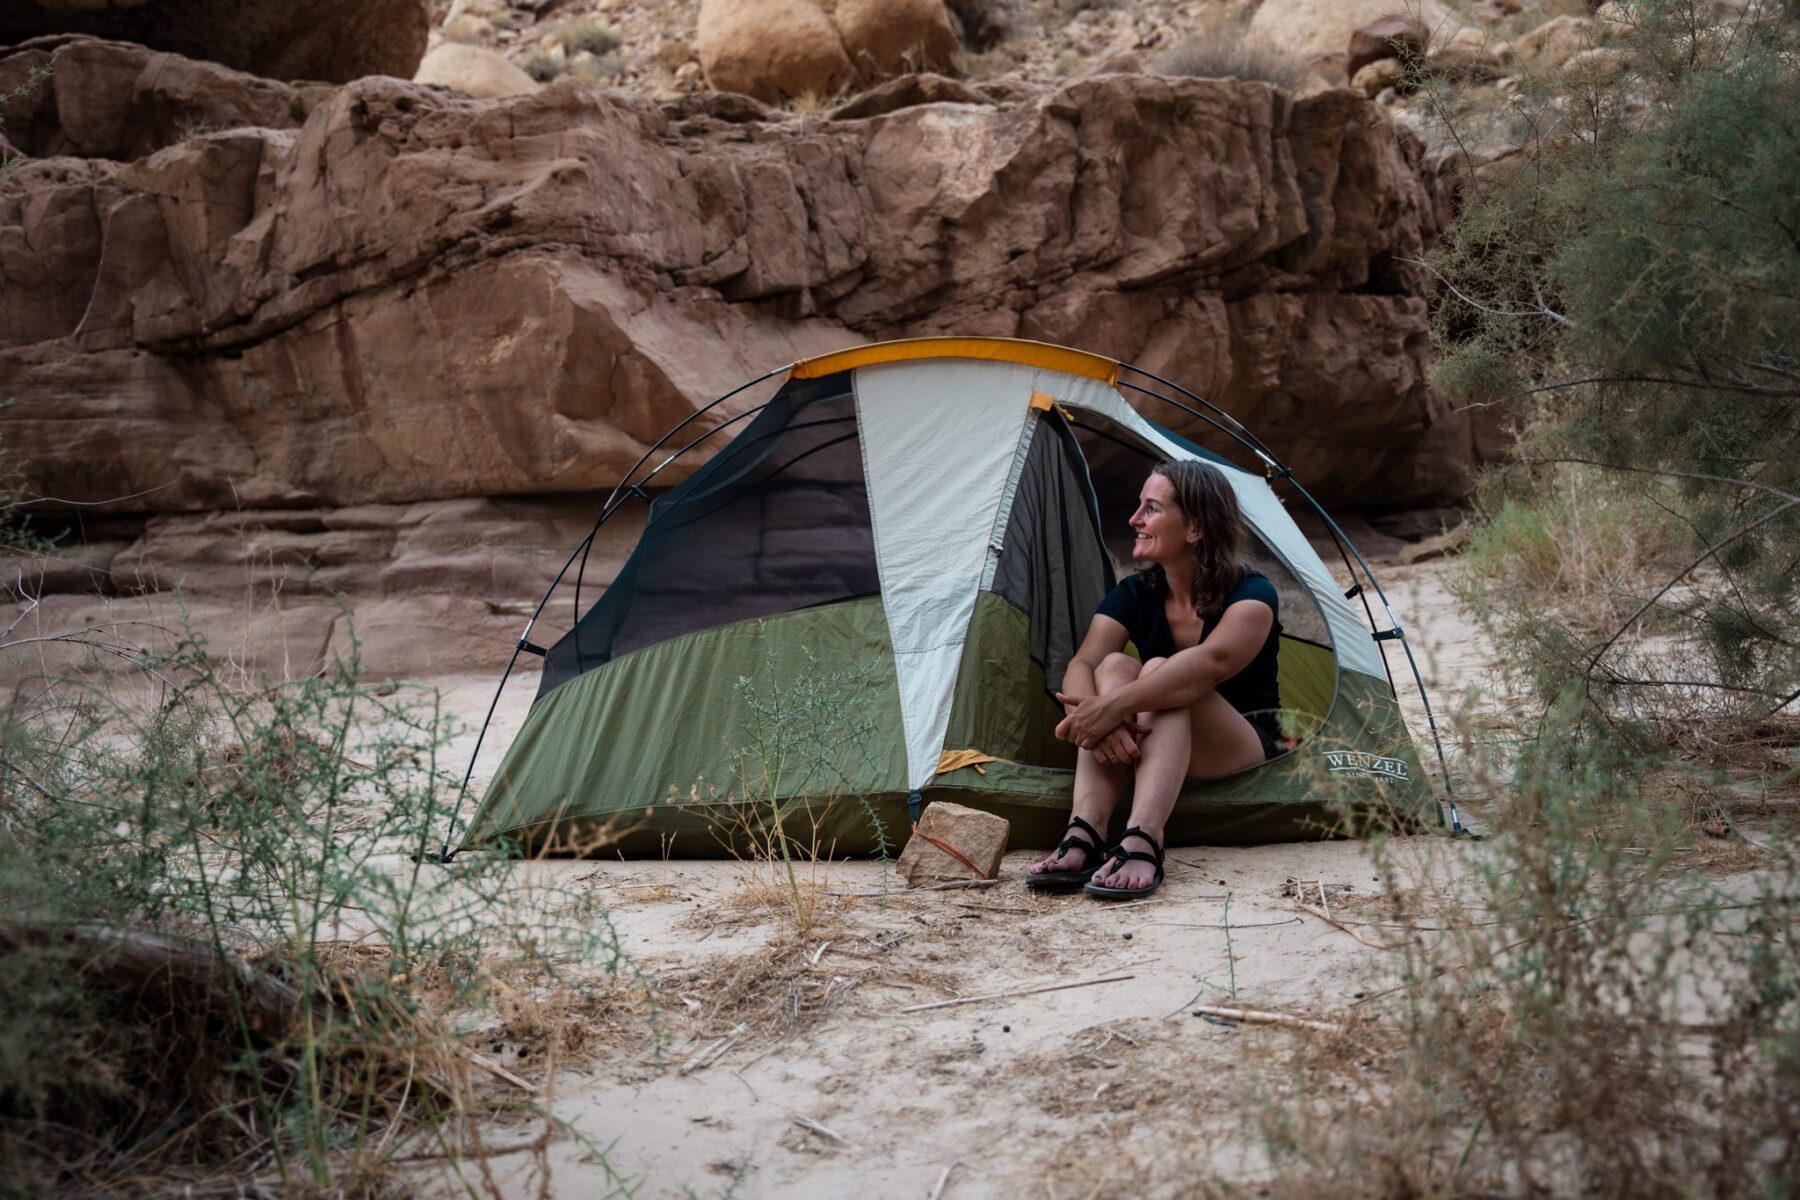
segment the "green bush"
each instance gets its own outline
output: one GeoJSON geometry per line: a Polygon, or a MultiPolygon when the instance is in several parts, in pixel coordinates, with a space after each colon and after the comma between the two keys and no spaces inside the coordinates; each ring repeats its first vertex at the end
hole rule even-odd
{"type": "Polygon", "coordinates": [[[244,687],[227,684],[198,636],[177,629],[171,647],[120,672],[35,681],[0,712],[0,1008],[0,1174],[30,1192],[59,1175],[99,1188],[128,1160],[138,1177],[202,1178],[265,1157],[285,1186],[368,1192],[390,1185],[387,1160],[421,1146],[467,1146],[492,1105],[472,1078],[466,1039],[508,977],[528,973],[537,992],[567,996],[608,989],[623,960],[606,918],[585,895],[527,890],[510,863],[483,856],[431,864],[457,790],[438,762],[449,721],[431,702],[361,680],[354,654],[309,677],[244,687]],[[180,965],[144,972],[134,965],[148,953],[180,965]]]}
{"type": "Polygon", "coordinates": [[[1547,78],[1519,91],[1511,119],[1532,133],[1520,153],[1493,165],[1468,164],[1460,217],[1431,265],[1440,286],[1434,312],[1439,385],[1477,404],[1510,404],[1526,428],[1517,465],[1488,490],[1485,577],[1537,582],[1549,561],[1622,559],[1623,578],[1654,561],[1658,568],[1612,599],[1610,629],[1557,612],[1558,595],[1497,609],[1501,643],[1541,665],[1563,657],[1560,678],[1544,678],[1546,696],[1577,684],[1590,719],[1660,738],[1665,732],[1638,720],[1637,702],[1658,687],[1707,692],[1704,712],[1747,731],[1800,696],[1800,338],[1800,135],[1791,115],[1800,109],[1800,7],[1790,0],[1719,14],[1696,0],[1642,0],[1625,6],[1628,71],[1547,78]],[[1646,618],[1673,635],[1684,670],[1623,669],[1616,655],[1634,644],[1646,618]],[[1609,522],[1583,527],[1571,516],[1612,510],[1669,541],[1662,558],[1619,543],[1609,522]],[[1535,520],[1543,536],[1518,537],[1535,520]]]}

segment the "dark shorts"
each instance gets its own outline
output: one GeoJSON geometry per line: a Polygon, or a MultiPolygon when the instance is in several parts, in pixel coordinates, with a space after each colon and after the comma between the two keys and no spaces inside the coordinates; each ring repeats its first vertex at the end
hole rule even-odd
{"type": "Polygon", "coordinates": [[[1288,748],[1285,741],[1276,729],[1260,721],[1250,720],[1252,727],[1256,732],[1261,742],[1266,761],[1286,752],[1288,748]]]}

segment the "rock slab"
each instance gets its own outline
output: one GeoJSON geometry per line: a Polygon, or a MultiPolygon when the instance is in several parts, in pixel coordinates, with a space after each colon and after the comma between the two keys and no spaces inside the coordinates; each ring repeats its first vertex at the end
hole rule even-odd
{"type": "Polygon", "coordinates": [[[997,878],[1011,824],[1004,818],[949,802],[939,801],[928,804],[898,861],[898,871],[909,887],[982,878],[997,878]],[[931,840],[954,847],[969,863],[963,863],[931,840]],[[978,869],[971,872],[969,862],[978,869]]]}

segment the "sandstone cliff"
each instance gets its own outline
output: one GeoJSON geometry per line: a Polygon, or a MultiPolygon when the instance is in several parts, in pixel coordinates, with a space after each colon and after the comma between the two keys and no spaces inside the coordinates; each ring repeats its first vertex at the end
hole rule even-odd
{"type": "MultiPolygon", "coordinates": [[[[51,80],[8,110],[6,132],[27,156],[0,197],[0,381],[6,453],[29,466],[34,490],[83,508],[88,547],[56,570],[55,586],[133,593],[183,583],[190,602],[230,602],[252,565],[294,611],[300,596],[348,591],[368,634],[381,597],[405,598],[388,671],[428,670],[452,626],[504,649],[582,522],[549,492],[584,510],[670,425],[722,391],[792,359],[869,339],[958,331],[1040,338],[1113,354],[1191,386],[1256,428],[1327,502],[1382,509],[1459,495],[1471,461],[1469,427],[1426,388],[1427,327],[1414,260],[1437,232],[1442,201],[1416,150],[1360,96],[1333,90],[1299,100],[1267,84],[1112,74],[1045,89],[908,77],[825,116],[795,116],[731,95],[703,94],[668,105],[563,79],[533,95],[489,102],[379,76],[339,86],[284,84],[120,43],[46,38],[0,58],[0,89],[48,63],[51,80]]],[[[342,612],[313,600],[305,644],[248,659],[281,670],[345,636],[342,612]]],[[[587,587],[603,585],[628,539],[598,553],[587,587]]]]}

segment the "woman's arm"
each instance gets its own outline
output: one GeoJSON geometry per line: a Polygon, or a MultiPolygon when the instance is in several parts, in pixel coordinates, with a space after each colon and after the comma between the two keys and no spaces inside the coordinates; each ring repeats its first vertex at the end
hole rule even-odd
{"type": "MultiPolygon", "coordinates": [[[[1110,654],[1122,651],[1130,636],[1124,624],[1109,616],[1097,614],[1091,620],[1089,629],[1066,670],[1060,693],[1079,701],[1097,695],[1095,672],[1102,661],[1110,654]]],[[[1073,711],[1073,705],[1065,703],[1065,712],[1073,711]]]]}
{"type": "Polygon", "coordinates": [[[1274,612],[1265,602],[1242,599],[1227,608],[1218,623],[1199,646],[1177,652],[1157,670],[1103,697],[1089,694],[1068,710],[1067,737],[1078,745],[1089,746],[1139,711],[1161,711],[1189,706],[1249,666],[1266,642],[1274,622],[1274,612]]]}
{"type": "MultiPolygon", "coordinates": [[[[1096,614],[1082,643],[1066,670],[1061,690],[1057,694],[1067,715],[1074,713],[1079,703],[1097,696],[1096,672],[1099,665],[1109,655],[1122,651],[1129,638],[1129,632],[1122,622],[1108,616],[1096,614]]],[[[1076,743],[1093,752],[1100,762],[1125,767],[1139,758],[1137,735],[1144,731],[1121,721],[1119,726],[1085,744],[1076,743]]],[[[1058,724],[1057,736],[1065,738],[1067,718],[1058,724]]]]}

